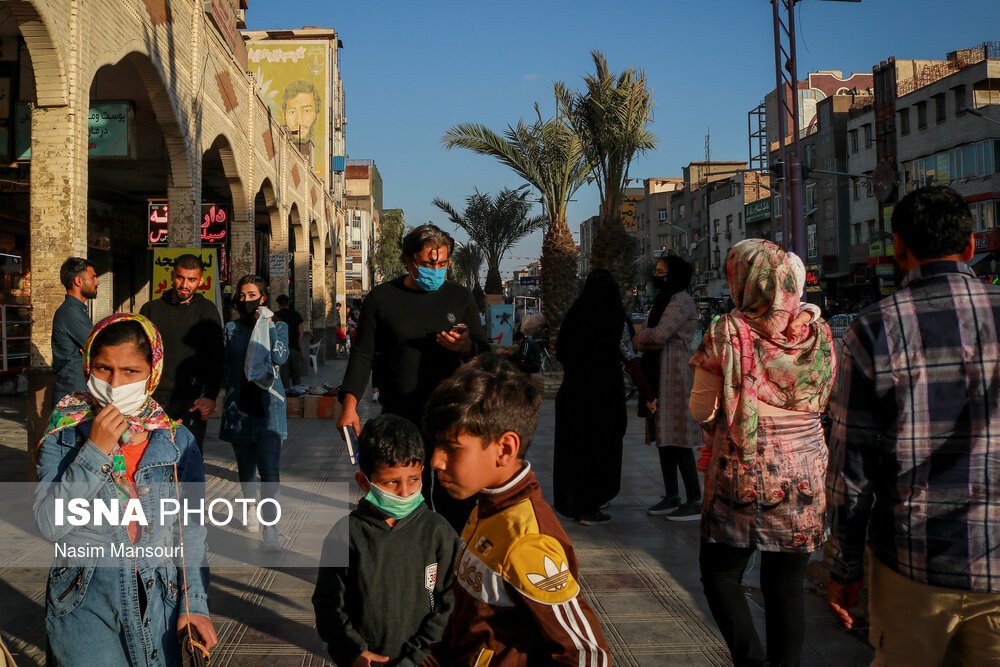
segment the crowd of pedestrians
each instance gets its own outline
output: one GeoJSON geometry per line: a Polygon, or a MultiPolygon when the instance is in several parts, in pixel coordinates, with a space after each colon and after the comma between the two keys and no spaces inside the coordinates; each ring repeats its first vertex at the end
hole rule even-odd
{"type": "MultiPolygon", "coordinates": [[[[801,260],[767,240],[749,239],[732,246],[725,261],[733,308],[701,326],[690,288],[691,266],[667,255],[654,268],[656,296],[642,332],[635,333],[612,274],[595,269],[562,323],[554,348],[565,373],[557,398],[552,508],[545,502],[528,459],[541,403],[540,387],[526,373],[537,369],[539,353],[524,334],[510,359],[491,352],[470,290],[445,280],[455,241],[430,223],[410,231],[401,244],[406,274],[377,287],[339,325],[356,328],[340,399],[343,408],[338,425],[359,433],[357,484],[366,496],[323,547],[350,552],[349,566],[320,569],[313,598],[317,629],[338,665],[428,665],[611,664],[608,647],[595,614],[581,594],[577,559],[556,512],[589,527],[612,520],[602,508],[618,494],[627,419],[623,368],[639,389],[646,444],[656,446],[664,482],[664,496],[645,511],[673,521],[701,521],[700,570],[704,596],[736,665],[797,665],[806,641],[803,584],[811,553],[827,548],[833,558],[827,603],[835,619],[850,629],[863,577],[868,576],[869,635],[878,665],[1000,664],[1000,461],[993,431],[1000,428],[1000,290],[978,279],[967,266],[976,250],[969,207],[953,190],[933,187],[917,189],[897,204],[891,221],[898,263],[906,274],[899,291],[860,313],[838,348],[817,309],[801,302],[805,275],[801,260]],[[755,629],[742,585],[748,562],[759,553],[765,620],[764,640],[755,629]],[[383,415],[362,425],[357,408],[373,376],[383,415]],[[704,333],[693,357],[690,352],[699,327],[704,333]]],[[[278,315],[269,310],[267,284],[256,275],[240,278],[233,293],[237,317],[224,325],[196,294],[203,270],[196,257],[178,259],[171,291],[136,314],[114,314],[90,329],[83,304],[97,294],[92,264],[74,257],[62,267],[66,298],[52,333],[60,392],[38,458],[39,479],[106,484],[123,500],[163,480],[204,481],[200,442],[219,387],[225,388],[220,437],[232,443],[244,496],[277,497],[282,442],[287,436],[280,367],[303,332],[282,298],[278,315]]],[[[218,641],[209,616],[207,567],[172,568],[138,558],[134,568],[52,568],[46,603],[50,658],[59,664],[179,664],[183,654],[210,649],[218,641]]],[[[38,527],[53,540],[66,534],[52,521],[44,495],[35,498],[38,527]]],[[[136,525],[107,527],[133,545],[143,538],[136,525]]],[[[282,548],[262,505],[265,548],[282,548]]],[[[185,542],[203,549],[204,534],[192,529],[185,542]]]]}

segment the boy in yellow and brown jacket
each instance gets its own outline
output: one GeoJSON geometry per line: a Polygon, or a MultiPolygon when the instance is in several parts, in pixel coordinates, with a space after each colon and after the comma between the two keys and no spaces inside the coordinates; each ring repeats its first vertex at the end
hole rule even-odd
{"type": "Polygon", "coordinates": [[[423,664],[432,667],[454,666],[495,667],[530,664],[611,665],[610,655],[596,617],[580,593],[577,561],[570,541],[550,506],[542,497],[540,488],[524,456],[534,435],[542,393],[528,377],[495,354],[486,353],[474,359],[437,387],[427,403],[423,424],[426,437],[435,445],[431,464],[438,474],[438,481],[451,496],[462,499],[477,495],[478,502],[463,530],[456,564],[455,607],[443,637],[423,664]]]}

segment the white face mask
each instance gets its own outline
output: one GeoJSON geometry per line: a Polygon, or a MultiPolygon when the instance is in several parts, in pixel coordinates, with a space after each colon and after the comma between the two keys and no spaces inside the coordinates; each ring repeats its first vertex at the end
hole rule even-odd
{"type": "Polygon", "coordinates": [[[146,386],[149,378],[112,388],[108,382],[91,375],[87,383],[88,390],[102,408],[111,403],[124,415],[132,415],[142,407],[148,397],[146,386]]]}

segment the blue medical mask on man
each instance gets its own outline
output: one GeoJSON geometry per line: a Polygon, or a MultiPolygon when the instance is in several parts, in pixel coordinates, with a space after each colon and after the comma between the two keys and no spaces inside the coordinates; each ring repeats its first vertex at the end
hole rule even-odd
{"type": "Polygon", "coordinates": [[[423,501],[423,498],[420,487],[410,496],[404,498],[383,489],[368,480],[370,487],[365,499],[384,515],[390,518],[398,520],[404,518],[413,512],[423,501]]]}
{"type": "Polygon", "coordinates": [[[430,292],[438,290],[444,283],[446,279],[448,268],[439,268],[417,267],[417,275],[413,277],[415,282],[419,288],[425,291],[430,292]]]}

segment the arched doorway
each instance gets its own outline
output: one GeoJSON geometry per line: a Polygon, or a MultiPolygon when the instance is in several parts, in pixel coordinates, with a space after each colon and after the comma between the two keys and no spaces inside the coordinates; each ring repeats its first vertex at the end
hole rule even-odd
{"type": "Polygon", "coordinates": [[[87,257],[94,262],[101,277],[102,286],[91,306],[94,320],[114,312],[136,312],[147,300],[160,297],[171,286],[163,277],[154,281],[153,246],[168,246],[167,213],[168,187],[190,187],[190,167],[184,150],[170,150],[183,141],[173,108],[159,72],[145,54],[132,52],[115,64],[102,67],[95,73],[90,89],[87,203],[87,257]]]}
{"type": "Polygon", "coordinates": [[[218,280],[221,293],[231,295],[231,287],[240,277],[255,270],[255,221],[247,219],[248,213],[242,184],[236,166],[236,161],[229,141],[224,135],[218,135],[202,155],[201,168],[202,247],[212,247],[217,250],[218,264],[218,280]],[[228,227],[221,225],[215,234],[205,235],[206,224],[219,221],[220,217],[228,223],[228,227]]]}

